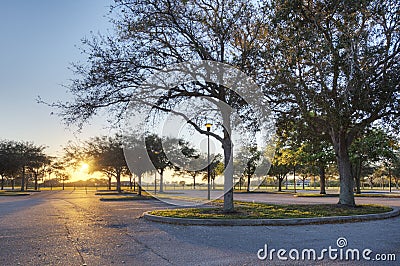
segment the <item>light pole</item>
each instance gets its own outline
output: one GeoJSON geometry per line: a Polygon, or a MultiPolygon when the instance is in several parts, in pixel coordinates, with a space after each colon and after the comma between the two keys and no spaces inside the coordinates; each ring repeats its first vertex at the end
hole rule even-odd
{"type": "Polygon", "coordinates": [[[388,169],[389,175],[389,193],[393,192],[392,191],[391,183],[392,179],[391,180],[392,175],[391,177],[391,172],[390,165],[388,169]]]}
{"type": "MultiPolygon", "coordinates": [[[[207,151],[208,149],[207,155],[207,159],[208,163],[207,168],[207,199],[210,200],[210,146],[209,135],[211,134],[207,134],[208,143],[207,144],[207,151]]],[[[210,131],[212,124],[210,123],[206,123],[205,125],[208,133],[210,131]]]]}

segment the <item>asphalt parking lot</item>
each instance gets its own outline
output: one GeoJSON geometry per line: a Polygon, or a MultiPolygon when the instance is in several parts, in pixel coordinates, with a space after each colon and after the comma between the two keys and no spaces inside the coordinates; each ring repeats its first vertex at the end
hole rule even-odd
{"type": "MultiPolygon", "coordinates": [[[[166,203],[154,200],[107,202],[100,201],[93,191],[78,190],[74,191],[45,191],[22,197],[0,197],[0,265],[230,265],[393,265],[397,265],[400,258],[400,218],[355,223],[291,226],[188,226],[161,224],[147,221],[140,217],[144,211],[169,207],[166,203]],[[350,249],[352,253],[356,248],[360,253],[360,260],[353,260],[350,253],[346,261],[346,252],[350,249]],[[275,249],[272,255],[263,260],[265,246],[270,256],[271,249],[275,249]],[[307,258],[311,249],[316,251],[316,259],[307,258]],[[382,258],[391,259],[392,261],[376,261],[382,258]],[[368,254],[365,259],[362,254],[366,249],[368,254]],[[279,249],[283,250],[280,255],[281,259],[277,257],[279,249]],[[304,252],[305,259],[301,259],[304,252]],[[318,261],[318,257],[325,258],[318,261]]],[[[325,199],[295,198],[291,195],[261,194],[235,195],[235,199],[258,200],[268,202],[300,202],[317,204],[321,200],[336,201],[330,198],[325,199]]],[[[400,206],[400,199],[361,198],[356,201],[363,203],[370,202],[382,203],[393,206],[400,206]]]]}

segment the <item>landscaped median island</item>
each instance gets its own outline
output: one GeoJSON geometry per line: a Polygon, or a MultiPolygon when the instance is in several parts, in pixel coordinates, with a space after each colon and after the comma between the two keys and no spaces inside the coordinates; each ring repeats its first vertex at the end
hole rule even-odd
{"type": "Polygon", "coordinates": [[[101,192],[96,192],[95,195],[102,196],[99,201],[122,201],[139,200],[143,200],[154,199],[154,197],[150,195],[150,194],[146,192],[142,192],[142,195],[138,195],[136,192],[128,191],[124,191],[120,193],[116,191],[99,191],[101,192]]]}
{"type": "Polygon", "coordinates": [[[123,201],[140,200],[144,200],[155,199],[151,196],[137,196],[139,195],[131,196],[127,196],[121,195],[123,196],[106,197],[104,197],[100,198],[100,201],[123,201]]]}
{"type": "Polygon", "coordinates": [[[231,213],[224,213],[222,208],[190,208],[161,210],[156,210],[149,213],[151,214],[161,216],[180,218],[187,218],[202,219],[206,218],[215,219],[276,219],[299,218],[325,217],[330,216],[343,216],[380,213],[388,212],[392,210],[392,208],[378,205],[358,205],[356,208],[330,204],[312,205],[280,205],[246,202],[241,202],[235,204],[235,212],[231,213]]]}
{"type": "Polygon", "coordinates": [[[190,208],[155,210],[144,214],[144,217],[149,220],[161,222],[181,224],[214,225],[296,225],[301,224],[345,222],[388,218],[399,215],[399,210],[390,207],[378,205],[359,205],[356,207],[350,207],[333,204],[307,205],[300,205],[296,204],[288,205],[281,205],[261,203],[245,202],[235,202],[235,211],[231,213],[225,213],[221,207],[210,207],[190,208]]]}
{"type": "Polygon", "coordinates": [[[27,192],[26,192],[10,191],[0,191],[0,196],[27,196],[31,194],[27,192]]]}
{"type": "MultiPolygon", "coordinates": [[[[353,196],[358,197],[364,197],[383,198],[400,198],[400,194],[396,193],[391,194],[387,193],[363,193],[361,194],[356,194],[353,196]]],[[[298,193],[293,195],[293,196],[298,197],[339,197],[339,194],[327,194],[309,193],[298,193]]]]}

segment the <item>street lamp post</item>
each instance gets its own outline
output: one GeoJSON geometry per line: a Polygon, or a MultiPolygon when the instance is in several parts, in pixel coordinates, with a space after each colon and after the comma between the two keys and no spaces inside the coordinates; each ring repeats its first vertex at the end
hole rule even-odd
{"type": "Polygon", "coordinates": [[[393,192],[392,191],[391,183],[392,179],[390,166],[389,167],[389,193],[393,192]]]}
{"type": "MultiPolygon", "coordinates": [[[[207,168],[207,199],[210,200],[210,146],[209,135],[211,134],[207,134],[208,143],[207,144],[207,151],[208,149],[207,155],[207,159],[208,163],[207,168]]],[[[210,131],[212,124],[210,123],[206,123],[205,125],[208,133],[210,131]]]]}

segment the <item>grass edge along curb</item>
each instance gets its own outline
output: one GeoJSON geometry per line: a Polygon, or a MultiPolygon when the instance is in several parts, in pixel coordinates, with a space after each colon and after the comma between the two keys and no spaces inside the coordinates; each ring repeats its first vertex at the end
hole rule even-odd
{"type": "Polygon", "coordinates": [[[325,194],[309,193],[296,193],[298,194],[293,194],[294,197],[339,197],[339,194],[325,194]]]}
{"type": "Polygon", "coordinates": [[[149,214],[150,211],[143,213],[143,216],[146,220],[156,222],[173,224],[184,225],[198,225],[221,226],[284,226],[297,225],[318,224],[341,223],[360,222],[365,221],[385,219],[395,217],[400,215],[400,209],[396,207],[392,207],[391,211],[383,213],[346,216],[314,217],[316,218],[301,218],[279,219],[202,219],[184,218],[166,217],[149,214]]]}
{"type": "Polygon", "coordinates": [[[27,196],[31,195],[30,193],[26,192],[0,192],[0,197],[5,196],[10,197],[23,196],[27,196]]]}
{"type": "MultiPolygon", "coordinates": [[[[371,193],[362,193],[360,194],[354,194],[355,197],[362,197],[381,198],[400,198],[400,194],[387,194],[381,193],[377,194],[371,193]]],[[[302,193],[293,194],[294,197],[339,197],[339,194],[326,194],[308,193],[304,193],[300,192],[302,193]]]]}
{"type": "Polygon", "coordinates": [[[119,196],[111,197],[113,196],[107,197],[102,197],[98,200],[103,201],[124,201],[141,200],[148,200],[157,199],[151,196],[136,196],[138,195],[133,196],[129,196],[121,195],[123,196],[119,196]]]}

